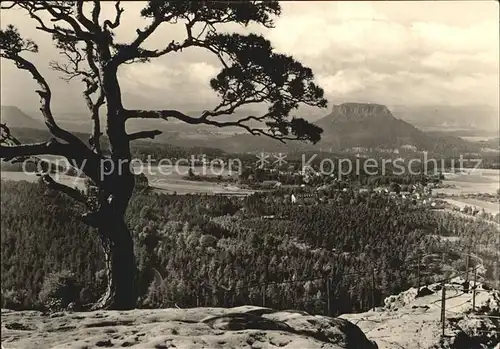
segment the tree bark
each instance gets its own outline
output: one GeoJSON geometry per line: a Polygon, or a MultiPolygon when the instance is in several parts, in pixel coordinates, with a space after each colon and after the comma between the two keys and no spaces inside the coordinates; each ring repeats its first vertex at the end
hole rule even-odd
{"type": "Polygon", "coordinates": [[[107,280],[107,285],[106,292],[94,306],[95,309],[124,310],[135,309],[137,293],[135,282],[136,269],[132,237],[122,217],[106,217],[111,222],[115,224],[106,224],[98,229],[105,257],[107,280]]]}

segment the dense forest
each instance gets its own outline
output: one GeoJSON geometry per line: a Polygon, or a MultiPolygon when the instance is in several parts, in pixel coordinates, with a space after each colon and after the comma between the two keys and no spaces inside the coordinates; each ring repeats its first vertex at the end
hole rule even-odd
{"type": "MultiPolygon", "coordinates": [[[[497,241],[498,227],[475,220],[439,214],[420,207],[399,203],[383,195],[340,192],[328,204],[294,205],[280,192],[255,195],[242,199],[219,196],[167,195],[137,189],[128,211],[128,222],[133,232],[138,269],[139,307],[160,307],[229,306],[245,304],[255,304],[278,308],[294,308],[322,314],[335,314],[365,310],[374,304],[380,304],[385,296],[417,284],[416,257],[445,248],[466,248],[442,242],[436,235],[460,235],[470,252],[481,252],[491,262],[497,241]]],[[[103,262],[97,234],[77,219],[82,210],[62,194],[48,190],[42,183],[12,182],[2,181],[1,259],[2,306],[13,308],[42,308],[50,306],[54,298],[62,297],[62,307],[72,302],[82,306],[96,300],[104,285],[103,262]]],[[[421,284],[440,274],[439,266],[421,266],[421,284]]],[[[456,262],[455,269],[465,268],[461,260],[456,262]]]]}

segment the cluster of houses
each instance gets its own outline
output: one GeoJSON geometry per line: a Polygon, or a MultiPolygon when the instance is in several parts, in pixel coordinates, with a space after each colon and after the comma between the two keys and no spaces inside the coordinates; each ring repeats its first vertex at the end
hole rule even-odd
{"type": "Polygon", "coordinates": [[[361,154],[366,153],[371,153],[375,152],[382,153],[387,153],[398,154],[401,152],[417,152],[418,150],[419,149],[415,146],[410,144],[407,144],[403,145],[398,148],[379,148],[353,147],[346,150],[353,153],[357,153],[361,158],[361,154]]]}
{"type": "MultiPolygon", "coordinates": [[[[378,187],[373,189],[365,188],[343,188],[341,189],[335,188],[331,185],[325,185],[318,187],[313,191],[304,191],[298,190],[286,196],[287,200],[293,204],[309,204],[318,203],[329,200],[326,194],[329,191],[346,193],[350,191],[354,191],[360,194],[366,194],[373,193],[379,195],[386,195],[395,199],[405,201],[405,200],[410,201],[414,204],[428,206],[434,208],[443,208],[444,201],[438,199],[432,192],[433,185],[431,184],[425,185],[418,184],[409,186],[409,191],[400,191],[397,186],[385,187],[378,187]]],[[[283,187],[279,183],[274,183],[274,188],[279,188],[283,187]]]]}

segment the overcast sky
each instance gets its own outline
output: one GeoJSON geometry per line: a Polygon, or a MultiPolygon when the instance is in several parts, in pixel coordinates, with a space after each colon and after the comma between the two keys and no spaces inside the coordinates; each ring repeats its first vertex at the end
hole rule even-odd
{"type": "MultiPolygon", "coordinates": [[[[429,105],[484,105],[498,109],[499,83],[499,9],[496,1],[388,2],[302,2],[282,2],[282,16],[276,20],[274,29],[264,30],[252,26],[248,31],[261,32],[271,41],[277,50],[292,55],[314,70],[318,84],[325,89],[330,105],[344,102],[374,102],[383,104],[416,106],[429,105]]],[[[192,49],[144,64],[125,65],[120,72],[120,80],[125,96],[125,106],[163,108],[183,106],[197,110],[215,105],[216,97],[209,87],[207,81],[221,69],[214,57],[198,49],[192,49]]],[[[31,58],[46,76],[54,91],[54,110],[86,110],[80,95],[82,86],[77,83],[67,84],[57,78],[57,73],[48,70],[48,61],[58,58],[58,54],[51,44],[50,35],[36,31],[34,22],[22,10],[1,12],[1,27],[10,23],[16,25],[24,36],[34,39],[40,46],[39,54],[31,58]]],[[[35,86],[26,72],[19,71],[9,62],[2,60],[1,83],[2,105],[14,105],[31,110],[37,109],[38,98],[33,91],[35,86]]],[[[134,37],[136,28],[142,28],[147,22],[139,17],[139,12],[145,3],[122,3],[125,8],[121,27],[117,33],[117,41],[128,41],[134,37]]],[[[174,39],[181,39],[184,29],[182,25],[164,25],[148,42],[148,47],[160,47],[174,39]]],[[[104,8],[106,15],[113,16],[113,3],[109,1],[104,8]]],[[[230,31],[234,28],[226,24],[222,29],[230,31]]]]}

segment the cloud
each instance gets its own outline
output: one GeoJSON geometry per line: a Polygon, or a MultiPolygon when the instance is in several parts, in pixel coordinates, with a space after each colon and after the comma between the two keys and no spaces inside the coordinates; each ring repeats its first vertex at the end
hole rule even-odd
{"type": "Polygon", "coordinates": [[[446,25],[442,23],[428,22],[413,22],[411,28],[418,38],[421,38],[423,44],[427,45],[427,49],[442,50],[449,52],[478,52],[476,51],[486,52],[493,55],[498,52],[498,39],[498,26],[498,21],[493,18],[466,27],[452,26],[446,25]]]}
{"type": "Polygon", "coordinates": [[[302,57],[327,58],[323,56],[329,56],[333,59],[347,59],[337,55],[338,50],[342,53],[370,50],[369,54],[379,54],[390,55],[394,49],[400,50],[405,44],[405,28],[399,24],[388,21],[381,16],[372,11],[362,11],[358,12],[353,9],[347,11],[351,6],[358,9],[367,8],[364,4],[349,3],[325,5],[331,10],[324,9],[325,13],[319,13],[317,8],[312,9],[304,8],[304,12],[298,12],[298,4],[293,7],[289,4],[290,13],[277,20],[276,28],[270,31],[268,36],[277,49],[302,57]],[[344,9],[334,16],[327,13],[335,13],[335,8],[340,7],[344,9]],[[345,18],[341,18],[344,13],[345,18]]]}
{"type": "Polygon", "coordinates": [[[494,88],[484,90],[485,86],[493,86],[499,81],[487,74],[462,75],[450,76],[446,79],[436,79],[434,74],[429,73],[405,71],[403,70],[390,73],[379,73],[366,68],[353,68],[338,71],[335,75],[317,75],[317,81],[323,87],[328,95],[333,96],[332,100],[336,103],[352,101],[378,103],[390,105],[438,105],[445,104],[461,106],[481,104],[490,105],[497,97],[494,88]],[[480,95],[470,93],[472,91],[481,91],[480,95]]]}
{"type": "Polygon", "coordinates": [[[452,72],[455,74],[465,75],[469,74],[472,75],[478,73],[493,73],[498,66],[498,61],[491,55],[484,52],[470,53],[454,53],[437,51],[423,57],[420,61],[421,67],[437,71],[452,72]]]}
{"type": "Polygon", "coordinates": [[[215,77],[220,71],[218,68],[204,62],[196,62],[198,63],[193,63],[189,65],[188,69],[188,73],[191,79],[195,81],[197,80],[205,84],[211,79],[215,77]]]}
{"type": "Polygon", "coordinates": [[[154,61],[148,64],[132,65],[127,65],[120,72],[120,81],[124,91],[128,93],[132,93],[141,95],[145,97],[157,96],[159,99],[163,99],[163,106],[184,106],[190,102],[194,105],[204,103],[215,106],[217,101],[217,97],[214,91],[210,88],[209,83],[210,79],[216,75],[221,69],[205,62],[198,62],[182,64],[178,62],[171,62],[171,64],[166,64],[162,61],[154,61]]]}
{"type": "MultiPolygon", "coordinates": [[[[365,87],[362,80],[367,74],[371,74],[371,72],[364,70],[360,71],[354,70],[340,70],[334,75],[319,75],[317,78],[319,84],[323,87],[327,94],[332,95],[341,95],[345,97],[354,92],[364,91],[365,87]]],[[[373,82],[374,78],[375,77],[371,76],[373,82]]]]}
{"type": "Polygon", "coordinates": [[[401,100],[408,104],[424,104],[431,103],[450,104],[483,103],[496,106],[498,98],[499,33],[497,8],[491,7],[492,12],[478,4],[460,5],[460,10],[449,16],[458,3],[424,4],[405,2],[406,10],[394,11],[397,3],[339,2],[326,2],[315,7],[304,2],[286,4],[283,15],[276,23],[276,28],[269,31],[268,36],[278,50],[290,53],[312,68],[325,91],[333,99],[361,99],[391,104],[401,100]]]}

